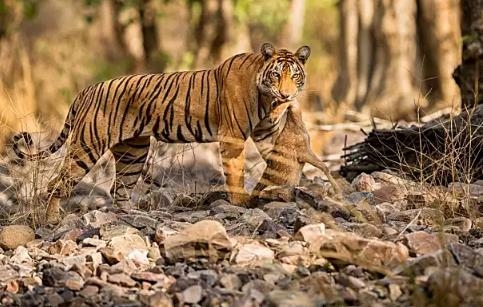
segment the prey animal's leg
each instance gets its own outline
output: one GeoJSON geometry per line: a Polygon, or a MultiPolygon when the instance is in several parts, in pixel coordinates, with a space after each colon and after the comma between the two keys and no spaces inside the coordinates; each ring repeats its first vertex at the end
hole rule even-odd
{"type": "Polygon", "coordinates": [[[329,181],[336,194],[339,195],[341,192],[339,187],[335,180],[330,173],[329,169],[322,160],[313,153],[312,150],[308,150],[308,152],[307,152],[299,158],[300,162],[303,162],[308,163],[321,170],[325,174],[329,181]]]}
{"type": "Polygon", "coordinates": [[[130,200],[132,191],[142,173],[148,154],[150,145],[150,141],[149,137],[139,137],[126,140],[121,143],[117,144],[110,149],[115,159],[115,165],[116,175],[115,180],[111,189],[111,195],[115,203],[122,207],[128,207],[130,204],[130,200]]]}

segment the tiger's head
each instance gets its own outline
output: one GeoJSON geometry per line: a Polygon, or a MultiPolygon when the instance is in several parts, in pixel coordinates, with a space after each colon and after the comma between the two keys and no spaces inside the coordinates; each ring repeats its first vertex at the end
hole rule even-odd
{"type": "Polygon", "coordinates": [[[257,75],[257,86],[260,92],[271,97],[278,103],[284,103],[294,100],[300,91],[302,90],[306,80],[304,65],[310,55],[310,48],[307,46],[302,46],[294,53],[284,49],[277,50],[269,43],[264,43],[261,48],[261,53],[265,61],[263,66],[257,75]]]}

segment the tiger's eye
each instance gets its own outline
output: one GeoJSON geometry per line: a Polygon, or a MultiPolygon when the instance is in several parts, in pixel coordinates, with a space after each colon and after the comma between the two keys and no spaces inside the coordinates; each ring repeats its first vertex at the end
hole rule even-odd
{"type": "Polygon", "coordinates": [[[292,75],[292,78],[296,79],[300,77],[300,74],[298,73],[296,73],[292,75]]]}
{"type": "Polygon", "coordinates": [[[280,78],[280,74],[278,72],[274,71],[271,73],[271,74],[273,78],[278,79],[280,78]]]}

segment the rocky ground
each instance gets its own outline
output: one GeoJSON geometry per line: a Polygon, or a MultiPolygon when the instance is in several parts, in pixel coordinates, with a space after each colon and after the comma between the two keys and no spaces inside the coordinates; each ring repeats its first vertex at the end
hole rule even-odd
{"type": "Polygon", "coordinates": [[[159,192],[148,210],[123,211],[107,206],[81,214],[68,214],[56,228],[41,226],[33,230],[27,226],[16,225],[4,226],[0,232],[0,305],[5,306],[325,306],[483,306],[483,183],[469,184],[452,184],[449,188],[429,187],[401,179],[387,172],[377,172],[370,175],[362,174],[350,184],[339,178],[344,195],[331,195],[328,185],[321,180],[305,181],[295,189],[272,189],[263,196],[267,199],[256,208],[248,209],[232,206],[217,192],[195,195],[169,195],[159,192]]]}

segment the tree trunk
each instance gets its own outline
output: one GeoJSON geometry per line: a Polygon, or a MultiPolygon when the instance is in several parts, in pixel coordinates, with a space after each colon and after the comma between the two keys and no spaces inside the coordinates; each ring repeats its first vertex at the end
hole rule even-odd
{"type": "Polygon", "coordinates": [[[158,49],[159,44],[158,37],[158,32],[156,26],[156,11],[153,9],[151,0],[144,0],[139,3],[138,11],[140,19],[143,42],[144,59],[146,63],[149,63],[153,55],[158,49]]]}
{"type": "Polygon", "coordinates": [[[200,1],[201,9],[201,14],[194,31],[196,40],[195,53],[195,67],[207,67],[218,63],[222,60],[223,50],[230,37],[230,29],[232,24],[233,14],[233,9],[231,1],[217,0],[200,1]]]}
{"type": "Polygon", "coordinates": [[[417,96],[417,81],[413,76],[418,72],[414,70],[416,62],[416,28],[414,22],[416,18],[416,7],[415,2],[406,0],[379,0],[376,5],[374,19],[373,33],[376,44],[374,44],[372,73],[370,80],[371,84],[366,94],[364,104],[360,100],[356,105],[357,109],[368,108],[373,115],[381,117],[387,117],[395,114],[403,118],[410,118],[415,115],[414,100],[417,96]]]}
{"type": "Polygon", "coordinates": [[[283,34],[279,41],[280,45],[290,49],[294,49],[300,46],[302,39],[304,24],[305,0],[291,0],[291,4],[290,13],[288,17],[288,21],[283,32],[283,34]]]}
{"type": "Polygon", "coordinates": [[[437,108],[449,106],[455,101],[459,101],[459,90],[451,75],[453,71],[457,66],[461,58],[459,50],[459,46],[461,35],[459,24],[459,0],[447,0],[443,1],[435,0],[418,0],[418,28],[421,64],[423,68],[424,89],[429,99],[430,107],[437,108]]]}
{"type": "Polygon", "coordinates": [[[340,70],[336,81],[332,90],[332,95],[335,100],[339,102],[346,102],[352,105],[355,103],[356,99],[355,89],[357,88],[358,75],[357,65],[358,43],[359,18],[357,0],[344,0],[339,2],[340,28],[341,34],[340,32],[339,60],[340,70]]]}
{"type": "Polygon", "coordinates": [[[458,61],[457,42],[458,32],[451,27],[458,19],[458,14],[454,7],[458,0],[445,1],[431,0],[340,0],[339,5],[341,37],[340,52],[340,72],[332,90],[332,95],[335,100],[376,116],[394,119],[404,118],[415,119],[417,107],[426,105],[426,93],[431,92],[429,100],[451,102],[457,93],[456,87],[450,78],[450,72],[458,61]],[[419,49],[418,38],[421,33],[428,38],[422,53],[419,49]],[[422,67],[420,53],[428,60],[427,71],[422,67]]]}
{"type": "Polygon", "coordinates": [[[116,59],[120,57],[124,57],[129,55],[128,49],[123,39],[125,27],[119,22],[119,16],[121,8],[120,3],[116,0],[111,0],[109,1],[102,1],[100,8],[100,28],[99,30],[102,36],[102,43],[108,46],[105,51],[106,55],[109,59],[116,59]]]}
{"type": "Polygon", "coordinates": [[[480,76],[480,70],[483,69],[483,0],[461,0],[462,17],[461,20],[461,29],[463,38],[462,51],[462,63],[458,66],[453,75],[461,91],[461,105],[463,109],[470,108],[477,104],[483,104],[483,82],[480,76]]]}

